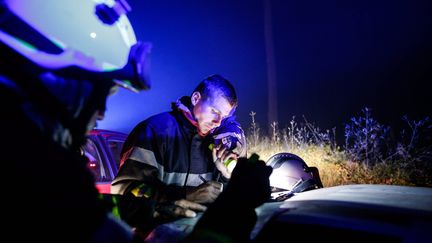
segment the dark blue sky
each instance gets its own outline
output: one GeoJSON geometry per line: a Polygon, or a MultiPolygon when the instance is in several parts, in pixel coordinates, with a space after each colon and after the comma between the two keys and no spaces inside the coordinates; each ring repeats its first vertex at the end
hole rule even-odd
{"type": "MultiPolygon", "coordinates": [[[[342,133],[343,125],[353,116],[359,114],[364,107],[372,107],[372,113],[381,123],[391,123],[399,120],[405,113],[415,117],[432,116],[429,84],[432,80],[432,4],[427,1],[295,1],[272,0],[273,36],[275,51],[277,78],[279,126],[285,127],[294,115],[300,119],[302,115],[323,129],[337,127],[337,132],[342,133]]],[[[246,129],[250,124],[249,111],[256,111],[258,121],[262,127],[267,126],[267,74],[264,31],[264,13],[262,0],[155,1],[130,0],[133,11],[128,15],[139,40],[153,42],[151,70],[152,89],[138,94],[122,90],[109,99],[106,118],[98,127],[129,132],[135,124],[151,115],[170,109],[170,102],[183,95],[189,95],[199,81],[207,75],[219,73],[231,80],[238,91],[239,103],[237,114],[239,120],[246,129]]]]}

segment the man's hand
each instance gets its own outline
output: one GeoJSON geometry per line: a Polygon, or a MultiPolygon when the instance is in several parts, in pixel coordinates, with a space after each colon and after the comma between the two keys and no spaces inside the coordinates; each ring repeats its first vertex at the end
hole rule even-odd
{"type": "Polygon", "coordinates": [[[190,188],[187,189],[186,198],[187,200],[198,203],[213,203],[222,191],[224,189],[222,188],[223,184],[218,182],[212,181],[208,181],[196,187],[190,188]]]}
{"type": "Polygon", "coordinates": [[[206,206],[193,202],[183,199],[179,200],[178,200],[173,203],[162,203],[157,205],[154,214],[154,218],[161,220],[167,220],[176,218],[181,217],[186,217],[190,218],[196,216],[196,212],[202,212],[206,210],[207,208],[206,206]]]}
{"type": "Polygon", "coordinates": [[[221,172],[224,177],[228,179],[232,176],[231,175],[233,168],[234,167],[230,168],[225,165],[228,160],[237,160],[238,158],[238,154],[233,151],[227,149],[223,144],[219,144],[219,145],[213,148],[212,152],[213,160],[217,169],[221,172]]]}

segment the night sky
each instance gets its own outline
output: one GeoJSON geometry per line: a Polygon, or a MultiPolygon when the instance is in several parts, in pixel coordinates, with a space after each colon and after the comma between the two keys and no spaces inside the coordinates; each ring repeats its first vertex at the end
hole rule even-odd
{"type": "MultiPolygon", "coordinates": [[[[432,115],[429,84],[432,80],[432,1],[294,1],[272,0],[272,27],[278,100],[278,121],[280,127],[286,127],[293,115],[301,122],[303,115],[311,122],[323,129],[337,127],[337,133],[343,133],[343,124],[349,122],[350,117],[361,114],[362,107],[372,108],[372,114],[379,122],[391,125],[400,121],[404,114],[416,119],[432,115]]],[[[140,41],[148,41],[153,43],[151,66],[152,89],[138,94],[123,90],[109,98],[106,119],[99,123],[98,127],[128,132],[140,121],[151,115],[170,109],[170,102],[183,95],[189,95],[202,78],[217,72],[232,81],[238,92],[239,102],[236,116],[245,129],[250,126],[250,112],[255,110],[257,120],[261,127],[268,127],[267,112],[267,73],[263,0],[150,1],[146,0],[128,0],[134,10],[128,16],[140,41]]]]}

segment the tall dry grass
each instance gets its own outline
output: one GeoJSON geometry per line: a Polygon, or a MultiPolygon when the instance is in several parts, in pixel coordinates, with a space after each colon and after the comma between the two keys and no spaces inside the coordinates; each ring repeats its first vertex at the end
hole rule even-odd
{"type": "Polygon", "coordinates": [[[292,153],[298,155],[310,166],[318,167],[324,187],[347,184],[381,184],[423,186],[432,187],[432,145],[431,141],[432,127],[430,119],[426,117],[420,121],[411,120],[406,117],[403,118],[409,128],[400,131],[400,136],[395,138],[389,136],[390,128],[379,123],[373,119],[369,109],[365,108],[359,117],[353,117],[345,126],[345,143],[342,147],[336,143],[335,127],[331,130],[322,130],[304,118],[302,122],[298,122],[294,117],[286,127],[282,128],[276,122],[270,123],[271,133],[265,136],[255,118],[256,112],[250,112],[251,124],[249,129],[246,133],[248,144],[248,154],[257,153],[263,161],[267,161],[274,154],[284,152],[292,153]]]}

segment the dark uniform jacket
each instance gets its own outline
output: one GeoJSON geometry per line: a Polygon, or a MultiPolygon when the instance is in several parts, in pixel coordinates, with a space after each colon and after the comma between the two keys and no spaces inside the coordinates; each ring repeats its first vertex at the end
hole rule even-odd
{"type": "MultiPolygon", "coordinates": [[[[136,196],[142,196],[155,199],[159,201],[177,200],[186,196],[186,187],[190,186],[194,187],[204,183],[200,176],[206,180],[215,180],[218,172],[214,165],[211,153],[210,144],[214,143],[212,135],[200,138],[196,127],[190,123],[180,110],[174,109],[172,111],[158,114],[147,119],[136,126],[129,135],[124,145],[122,153],[122,165],[112,184],[111,192],[118,194],[132,193],[136,196]]],[[[246,143],[244,137],[244,133],[232,117],[225,120],[221,126],[235,124],[242,139],[239,143],[244,152],[246,143]]],[[[187,98],[183,97],[182,102],[187,102],[187,98]]]]}
{"type": "Polygon", "coordinates": [[[3,188],[2,198],[4,211],[3,218],[7,224],[3,236],[13,241],[58,242],[66,240],[70,242],[87,242],[104,220],[106,212],[98,197],[98,193],[94,185],[94,179],[87,168],[85,159],[74,152],[66,149],[53,141],[50,134],[46,134],[29,118],[29,114],[22,111],[23,107],[31,107],[29,103],[9,88],[1,83],[7,80],[0,75],[0,106],[4,116],[0,120],[0,125],[2,137],[0,144],[2,171],[9,184],[3,188]]]}

